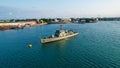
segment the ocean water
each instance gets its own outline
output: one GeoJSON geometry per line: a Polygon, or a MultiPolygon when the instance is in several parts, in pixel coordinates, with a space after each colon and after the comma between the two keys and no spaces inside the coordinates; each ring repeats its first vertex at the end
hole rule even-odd
{"type": "Polygon", "coordinates": [[[77,24],[63,24],[63,29],[71,29],[75,31],[79,32],[79,35],[74,37],[59,41],[46,44],[41,44],[40,39],[41,38],[48,36],[54,33],[56,29],[59,29],[59,24],[52,24],[43,26],[33,27],[16,30],[12,30],[0,31],[0,68],[120,68],[120,22],[118,21],[105,21],[107,22],[102,21],[97,23],[77,24]],[[28,45],[31,44],[34,46],[32,48],[28,48],[28,45]]]}

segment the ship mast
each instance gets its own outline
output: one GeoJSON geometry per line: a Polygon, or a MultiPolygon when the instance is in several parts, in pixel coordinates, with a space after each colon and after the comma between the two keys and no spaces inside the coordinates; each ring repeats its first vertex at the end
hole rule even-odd
{"type": "Polygon", "coordinates": [[[62,30],[62,25],[60,25],[60,30],[62,30]]]}

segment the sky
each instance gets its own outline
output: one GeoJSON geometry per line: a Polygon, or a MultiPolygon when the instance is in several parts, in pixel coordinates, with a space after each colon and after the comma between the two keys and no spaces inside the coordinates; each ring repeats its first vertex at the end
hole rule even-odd
{"type": "Polygon", "coordinates": [[[76,17],[74,18],[81,17],[120,17],[120,0],[0,0],[0,19],[8,19],[25,18],[59,18],[57,17],[62,18],[67,18],[76,17]]]}

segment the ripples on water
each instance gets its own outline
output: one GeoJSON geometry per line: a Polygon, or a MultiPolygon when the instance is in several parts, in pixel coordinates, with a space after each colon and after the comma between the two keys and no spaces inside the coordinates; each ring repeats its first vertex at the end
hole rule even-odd
{"type": "Polygon", "coordinates": [[[44,26],[36,27],[26,28],[22,30],[14,30],[0,31],[0,68],[44,68],[107,68],[105,67],[112,68],[119,68],[120,66],[120,22],[118,21],[114,21],[112,22],[100,22],[96,23],[80,24],[63,24],[63,28],[66,29],[72,29],[80,33],[78,34],[80,35],[71,38],[55,42],[46,44],[41,44],[40,42],[40,38],[47,36],[48,36],[54,33],[56,29],[59,29],[59,24],[53,24],[44,26]],[[33,48],[29,49],[28,46],[29,42],[33,44],[33,48]]]}

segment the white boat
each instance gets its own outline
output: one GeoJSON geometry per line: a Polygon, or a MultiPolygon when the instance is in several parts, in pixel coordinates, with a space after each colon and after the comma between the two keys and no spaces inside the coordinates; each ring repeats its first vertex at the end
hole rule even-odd
{"type": "Polygon", "coordinates": [[[79,34],[78,32],[75,32],[71,30],[65,30],[59,29],[61,30],[56,30],[55,34],[50,36],[46,38],[41,39],[41,43],[47,43],[56,41],[64,39],[75,36],[79,34]]]}

